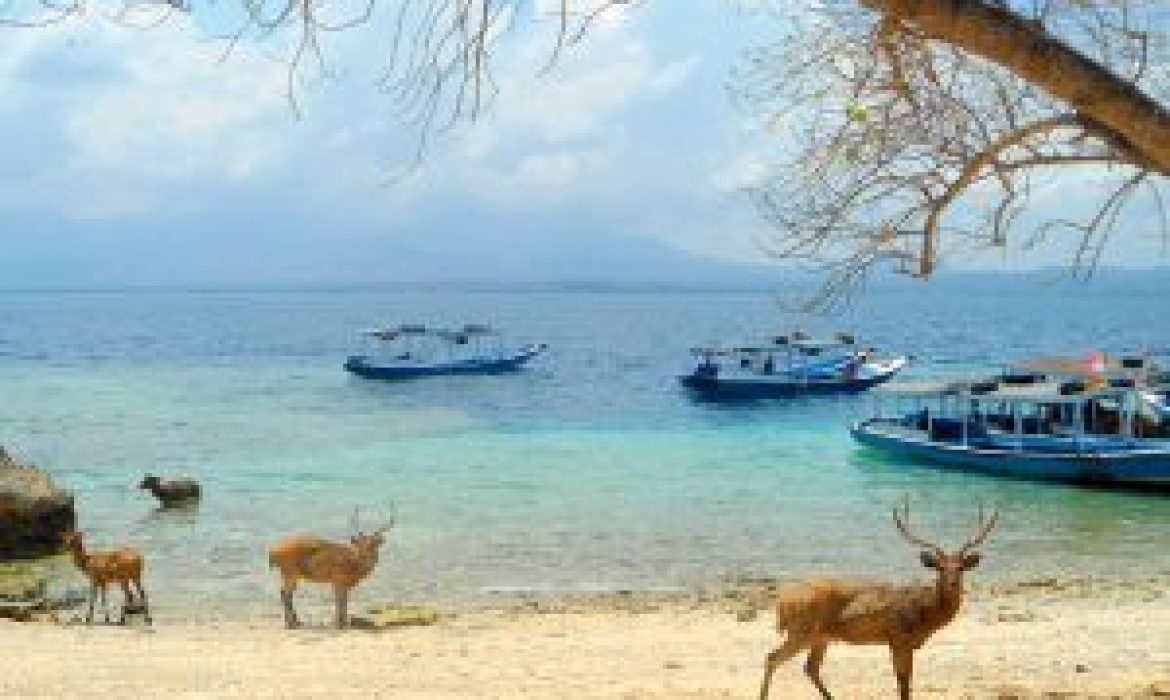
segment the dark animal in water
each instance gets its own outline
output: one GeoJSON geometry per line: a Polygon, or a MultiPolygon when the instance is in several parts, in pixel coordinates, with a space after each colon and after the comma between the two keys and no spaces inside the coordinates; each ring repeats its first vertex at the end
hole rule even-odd
{"type": "Polygon", "coordinates": [[[150,491],[160,502],[163,507],[175,506],[189,503],[200,500],[201,495],[201,489],[198,483],[190,479],[181,479],[165,481],[154,475],[146,475],[138,486],[141,489],[150,491]]]}

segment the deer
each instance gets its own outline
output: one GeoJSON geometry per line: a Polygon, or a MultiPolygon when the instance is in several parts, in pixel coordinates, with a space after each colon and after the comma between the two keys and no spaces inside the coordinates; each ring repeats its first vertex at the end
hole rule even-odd
{"type": "Polygon", "coordinates": [[[923,566],[936,572],[932,584],[897,585],[851,579],[814,579],[792,585],[778,591],[775,598],[776,629],[785,635],[782,643],[767,655],[759,699],[767,700],[772,676],[778,666],[805,650],[808,654],[804,668],[806,674],[825,700],[833,700],[820,675],[828,644],[834,642],[865,645],[888,645],[901,700],[910,700],[914,653],[936,632],[949,624],[959,611],[963,596],[963,574],[979,565],[982,556],[975,550],[996,526],[999,515],[998,509],[987,519],[980,505],[978,524],[962,546],[952,553],[915,534],[908,525],[909,503],[893,510],[894,524],[905,539],[921,548],[920,557],[923,566]]]}
{"type": "Polygon", "coordinates": [[[78,531],[68,531],[62,535],[62,541],[77,568],[85,574],[90,583],[86,624],[92,624],[95,600],[100,595],[105,621],[110,622],[109,608],[107,602],[107,586],[111,583],[120,584],[124,594],[124,601],[119,624],[125,624],[128,611],[135,606],[135,596],[131,587],[135,589],[146,624],[152,624],[147,596],[141,582],[145,558],[135,549],[128,547],[105,551],[85,551],[84,534],[78,531]]]}
{"type": "Polygon", "coordinates": [[[393,527],[394,519],[367,534],[358,529],[356,510],[352,522],[353,534],[347,543],[335,542],[311,535],[295,535],[284,539],[272,546],[269,552],[270,568],[279,569],[281,580],[281,597],[286,627],[292,629],[300,626],[293,604],[293,595],[301,581],[332,585],[335,595],[337,629],[345,629],[348,625],[347,609],[349,592],[372,572],[378,562],[379,550],[384,541],[383,534],[393,527]]]}
{"type": "Polygon", "coordinates": [[[148,491],[158,499],[162,508],[180,506],[198,501],[201,496],[201,489],[199,484],[191,479],[162,480],[157,476],[147,474],[140,483],[139,488],[148,491]]]}

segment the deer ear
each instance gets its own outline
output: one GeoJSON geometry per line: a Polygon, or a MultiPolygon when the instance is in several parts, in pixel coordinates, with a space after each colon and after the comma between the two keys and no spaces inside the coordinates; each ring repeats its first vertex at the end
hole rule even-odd
{"type": "Polygon", "coordinates": [[[977,553],[964,554],[962,561],[962,568],[964,571],[972,569],[978,566],[981,561],[981,554],[977,553]]]}
{"type": "Polygon", "coordinates": [[[933,569],[937,569],[939,566],[939,561],[937,555],[932,552],[924,550],[920,554],[921,561],[924,567],[933,569]]]}

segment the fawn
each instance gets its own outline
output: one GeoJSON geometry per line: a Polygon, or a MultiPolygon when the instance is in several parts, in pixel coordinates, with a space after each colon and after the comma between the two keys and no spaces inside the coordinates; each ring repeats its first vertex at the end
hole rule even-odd
{"type": "Polygon", "coordinates": [[[86,575],[90,582],[86,622],[92,624],[95,600],[99,592],[106,623],[110,621],[107,599],[107,586],[111,583],[120,584],[124,594],[124,602],[119,623],[124,625],[129,609],[135,606],[131,583],[136,590],[146,624],[151,623],[148,600],[141,583],[144,561],[142,556],[137,550],[128,547],[107,551],[85,551],[83,532],[71,531],[63,534],[62,541],[72,557],[74,564],[86,575]]]}
{"type": "Polygon", "coordinates": [[[814,579],[784,588],[776,594],[777,630],[786,633],[783,643],[767,655],[759,699],[767,699],[772,675],[777,666],[807,649],[806,674],[826,700],[833,698],[819,675],[828,644],[837,641],[853,644],[886,644],[890,649],[901,700],[909,700],[914,653],[937,631],[951,622],[959,610],[963,594],[963,573],[979,565],[981,555],[973,551],[997,525],[998,511],[986,519],[981,506],[978,524],[972,536],[954,553],[947,553],[938,546],[912,533],[906,522],[909,517],[909,505],[904,505],[901,514],[895,506],[893,513],[894,523],[905,539],[922,548],[920,555],[923,566],[937,571],[934,584],[901,586],[847,579],[814,579]]]}

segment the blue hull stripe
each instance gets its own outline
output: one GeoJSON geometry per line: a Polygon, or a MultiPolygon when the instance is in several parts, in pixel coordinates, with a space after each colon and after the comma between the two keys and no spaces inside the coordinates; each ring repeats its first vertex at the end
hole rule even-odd
{"type": "Polygon", "coordinates": [[[858,393],[889,380],[897,371],[864,379],[839,381],[827,380],[803,382],[761,381],[749,379],[704,378],[693,375],[684,375],[679,377],[680,383],[703,398],[711,400],[744,400],[858,393]]]}
{"type": "Polygon", "coordinates": [[[1170,451],[1153,449],[1118,452],[1074,453],[1029,453],[1012,450],[980,448],[887,434],[867,421],[852,425],[851,434],[859,443],[893,455],[923,460],[945,467],[1022,478],[1077,483],[1114,484],[1170,489],[1170,451]]]}
{"type": "Polygon", "coordinates": [[[531,348],[510,357],[490,360],[476,359],[427,365],[372,365],[363,356],[352,356],[346,361],[344,368],[351,373],[365,378],[389,380],[418,378],[432,376],[465,375],[498,375],[517,371],[542,351],[537,348],[531,348]]]}

